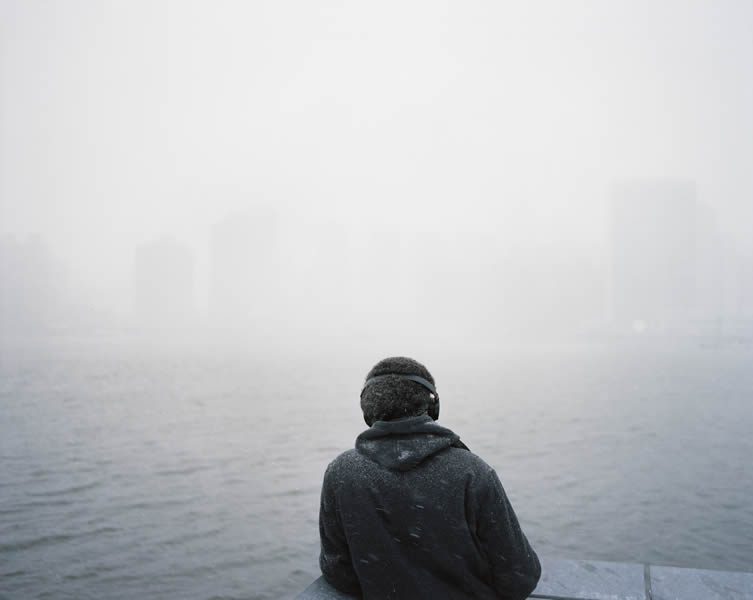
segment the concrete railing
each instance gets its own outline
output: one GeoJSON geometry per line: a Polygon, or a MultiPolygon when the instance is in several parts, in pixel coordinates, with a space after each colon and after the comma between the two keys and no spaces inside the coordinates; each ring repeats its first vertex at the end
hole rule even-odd
{"type": "MultiPolygon", "coordinates": [[[[694,569],[641,564],[578,560],[542,559],[542,576],[537,587],[529,598],[553,600],[753,600],[753,573],[694,569]]],[[[319,578],[298,596],[298,600],[351,600],[351,596],[345,595],[328,585],[323,578],[319,578]]]]}

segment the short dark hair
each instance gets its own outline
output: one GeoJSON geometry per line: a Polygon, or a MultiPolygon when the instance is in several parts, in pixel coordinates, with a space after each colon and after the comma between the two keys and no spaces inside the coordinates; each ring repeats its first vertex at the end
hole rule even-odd
{"type": "MultiPolygon", "coordinates": [[[[377,421],[387,421],[405,417],[419,416],[427,413],[430,405],[433,401],[428,390],[419,383],[396,376],[392,378],[388,376],[368,386],[363,392],[361,398],[361,406],[366,423],[370,426],[377,421]]],[[[426,379],[434,384],[433,376],[424,365],[413,359],[405,357],[390,357],[380,361],[367,373],[366,380],[381,375],[417,375],[426,379]]]]}

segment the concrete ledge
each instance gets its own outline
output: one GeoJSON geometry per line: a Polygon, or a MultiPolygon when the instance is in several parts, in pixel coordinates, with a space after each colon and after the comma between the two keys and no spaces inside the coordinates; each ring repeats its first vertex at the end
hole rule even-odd
{"type": "Polygon", "coordinates": [[[597,561],[548,559],[542,558],[542,576],[531,597],[536,598],[562,598],[582,600],[645,600],[645,592],[646,588],[643,565],[597,561]]]}
{"type": "Polygon", "coordinates": [[[739,572],[728,572],[671,567],[651,566],[651,572],[652,600],[753,600],[753,573],[739,572]]]}
{"type": "MultiPolygon", "coordinates": [[[[645,565],[641,564],[578,560],[542,559],[542,578],[530,597],[549,600],[753,600],[753,573],[717,571],[645,565]]],[[[321,576],[298,596],[298,600],[349,600],[353,597],[334,590],[321,576]]]]}

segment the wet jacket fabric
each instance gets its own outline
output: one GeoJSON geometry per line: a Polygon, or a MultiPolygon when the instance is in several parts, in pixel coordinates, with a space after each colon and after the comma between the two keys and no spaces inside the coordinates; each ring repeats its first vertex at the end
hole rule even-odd
{"type": "Polygon", "coordinates": [[[369,599],[489,599],[522,600],[532,592],[540,576],[539,560],[523,533],[498,476],[493,469],[464,446],[456,434],[425,416],[378,422],[357,437],[355,449],[344,452],[329,465],[324,476],[320,507],[321,569],[326,580],[339,590],[369,599]]]}

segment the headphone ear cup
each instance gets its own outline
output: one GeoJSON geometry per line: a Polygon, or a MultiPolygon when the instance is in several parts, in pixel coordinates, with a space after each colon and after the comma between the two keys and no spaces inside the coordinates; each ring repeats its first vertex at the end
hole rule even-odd
{"type": "Polygon", "coordinates": [[[427,410],[427,414],[434,420],[438,420],[439,416],[439,407],[440,409],[439,400],[439,396],[434,394],[430,394],[430,403],[427,410]]]}

